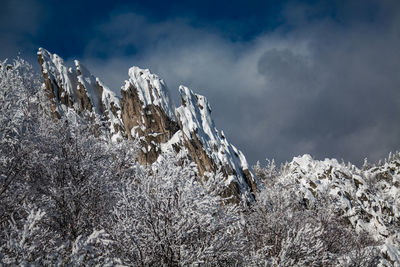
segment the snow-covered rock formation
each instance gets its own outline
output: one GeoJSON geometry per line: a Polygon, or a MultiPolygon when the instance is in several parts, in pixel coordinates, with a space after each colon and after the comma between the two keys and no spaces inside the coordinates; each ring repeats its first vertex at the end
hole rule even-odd
{"type": "Polygon", "coordinates": [[[231,193],[240,193],[248,187],[254,192],[257,186],[254,176],[248,166],[245,157],[241,151],[227,141],[223,131],[219,132],[215,127],[214,123],[211,117],[211,108],[206,97],[193,93],[188,87],[180,86],[179,90],[182,101],[182,105],[176,109],[178,119],[185,143],[185,147],[188,148],[193,159],[197,163],[200,173],[217,171],[220,168],[228,179],[227,182],[232,182],[230,188],[231,193]]]}
{"type": "Polygon", "coordinates": [[[400,225],[400,153],[392,155],[383,163],[372,165],[365,164],[361,169],[351,164],[339,163],[336,159],[314,160],[309,154],[294,158],[291,162],[282,165],[281,169],[274,179],[283,188],[290,188],[293,193],[293,198],[297,198],[307,209],[315,209],[327,203],[331,206],[334,212],[340,213],[340,217],[344,219],[343,223],[351,226],[358,232],[368,232],[378,241],[382,242],[381,251],[389,266],[399,266],[400,258],[400,235],[397,230],[400,225]]]}
{"type": "Polygon", "coordinates": [[[121,138],[125,135],[123,123],[121,119],[121,108],[120,99],[106,86],[97,78],[92,75],[79,61],[75,60],[75,68],[68,68],[62,59],[58,55],[49,53],[46,49],[40,48],[38,52],[38,59],[44,79],[44,87],[50,99],[52,104],[51,108],[55,117],[60,118],[67,112],[73,110],[78,113],[88,115],[91,119],[95,121],[98,128],[103,127],[103,133],[108,133],[114,139],[121,138]]]}
{"type": "Polygon", "coordinates": [[[171,99],[165,82],[147,69],[141,69],[135,66],[129,69],[129,77],[119,94],[112,91],[97,78],[92,75],[79,61],[75,61],[75,68],[68,68],[62,59],[58,56],[40,48],[38,52],[38,59],[44,79],[44,87],[52,102],[52,110],[56,118],[61,118],[65,112],[76,112],[93,120],[102,134],[106,135],[115,140],[119,138],[135,138],[141,142],[141,150],[139,154],[139,161],[143,164],[150,164],[156,161],[160,154],[169,150],[179,151],[183,149],[187,150],[189,156],[198,166],[199,175],[203,176],[213,172],[220,171],[224,174],[228,188],[225,196],[234,196],[233,200],[238,200],[241,195],[245,194],[252,195],[257,188],[258,180],[249,167],[243,153],[227,141],[223,133],[217,130],[211,117],[211,109],[205,96],[194,94],[188,87],[180,86],[179,91],[181,95],[182,105],[176,109],[171,99]]]}

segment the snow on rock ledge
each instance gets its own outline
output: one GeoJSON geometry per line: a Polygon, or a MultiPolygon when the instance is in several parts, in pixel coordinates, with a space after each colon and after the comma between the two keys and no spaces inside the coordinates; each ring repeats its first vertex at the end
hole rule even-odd
{"type": "Polygon", "coordinates": [[[231,193],[243,194],[244,193],[255,192],[258,185],[258,180],[249,168],[246,160],[242,152],[228,142],[223,133],[217,130],[211,117],[211,108],[206,98],[201,95],[195,94],[188,88],[180,85],[179,90],[182,101],[182,105],[176,111],[180,124],[181,130],[183,131],[186,141],[185,145],[189,150],[190,154],[199,167],[200,173],[210,172],[221,170],[227,178],[226,184],[230,186],[231,193]],[[195,148],[202,147],[201,153],[195,148]]]}
{"type": "Polygon", "coordinates": [[[130,137],[139,139],[143,150],[139,151],[139,161],[144,164],[155,162],[161,152],[161,144],[166,143],[179,130],[174,111],[174,107],[167,88],[164,82],[156,74],[151,74],[149,70],[136,67],[129,68],[129,80],[125,81],[125,85],[121,90],[122,120],[130,137]]]}
{"type": "Polygon", "coordinates": [[[120,119],[121,115],[120,99],[107,87],[97,78],[92,75],[79,61],[74,60],[75,68],[68,68],[62,59],[58,55],[52,54],[41,47],[37,53],[45,83],[45,88],[52,103],[52,110],[55,116],[59,118],[70,109],[77,111],[79,114],[86,113],[88,117],[92,118],[98,126],[98,129],[105,127],[113,139],[121,138],[124,134],[124,128],[120,119]]]}
{"type": "Polygon", "coordinates": [[[164,81],[154,74],[150,73],[150,69],[142,69],[138,67],[134,66],[129,69],[129,80],[125,81],[125,85],[121,90],[127,90],[133,85],[137,92],[138,96],[142,103],[142,109],[149,105],[153,105],[161,107],[169,118],[175,119],[174,108],[173,104],[170,97],[169,93],[164,81]]]}

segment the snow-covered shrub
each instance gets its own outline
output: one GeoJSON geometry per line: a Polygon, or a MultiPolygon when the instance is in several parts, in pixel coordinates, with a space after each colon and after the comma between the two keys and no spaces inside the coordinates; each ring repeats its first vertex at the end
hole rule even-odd
{"type": "Polygon", "coordinates": [[[276,166],[274,158],[273,160],[266,159],[266,163],[265,167],[262,167],[259,161],[257,161],[256,165],[252,166],[252,168],[259,180],[264,184],[268,186],[273,185],[276,181],[277,178],[279,174],[279,171],[276,166]]]}

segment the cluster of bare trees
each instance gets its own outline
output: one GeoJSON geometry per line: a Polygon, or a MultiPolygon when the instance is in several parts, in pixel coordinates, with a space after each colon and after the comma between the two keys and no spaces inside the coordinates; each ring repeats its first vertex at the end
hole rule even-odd
{"type": "Polygon", "coordinates": [[[188,160],[184,152],[163,155],[150,167],[139,166],[135,161],[137,146],[134,141],[111,142],[108,138],[94,137],[91,122],[83,119],[72,112],[59,120],[52,119],[46,97],[42,93],[40,80],[35,76],[29,64],[20,59],[9,65],[5,62],[0,63],[0,263],[8,265],[49,265],[72,266],[79,265],[184,266],[188,265],[211,266],[318,266],[340,265],[345,266],[374,266],[379,259],[374,247],[378,246],[369,236],[357,233],[349,226],[341,225],[341,218],[327,202],[317,210],[307,210],[291,191],[272,179],[277,173],[272,162],[267,168],[256,167],[257,174],[267,182],[254,203],[243,202],[239,205],[226,205],[221,197],[225,184],[221,174],[209,174],[208,178],[200,181],[196,174],[196,166],[188,160]]]}

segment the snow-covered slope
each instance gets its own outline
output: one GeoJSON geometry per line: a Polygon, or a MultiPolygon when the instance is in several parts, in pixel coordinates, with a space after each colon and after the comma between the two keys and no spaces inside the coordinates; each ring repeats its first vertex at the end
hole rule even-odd
{"type": "Polygon", "coordinates": [[[395,266],[400,263],[400,234],[397,230],[400,226],[400,156],[398,152],[395,156],[390,155],[384,164],[373,166],[367,165],[360,169],[353,165],[340,163],[335,159],[315,160],[309,155],[305,155],[293,158],[291,162],[283,165],[275,180],[285,188],[290,188],[296,197],[309,209],[318,208],[323,202],[333,206],[335,211],[340,213],[342,217],[358,231],[366,231],[384,244],[380,247],[385,258],[395,266]]]}
{"type": "Polygon", "coordinates": [[[227,141],[223,133],[217,130],[211,117],[211,110],[206,97],[195,94],[188,88],[183,86],[179,88],[182,100],[182,106],[175,108],[167,87],[164,81],[147,69],[136,67],[130,68],[128,72],[129,76],[120,92],[120,97],[105,86],[99,79],[94,77],[79,61],[75,61],[75,68],[68,68],[60,57],[41,48],[38,53],[38,57],[45,83],[44,87],[52,102],[52,109],[56,117],[60,118],[64,113],[73,111],[82,115],[87,114],[98,126],[105,125],[109,136],[115,140],[125,137],[139,140],[142,148],[139,154],[139,161],[144,164],[150,164],[156,161],[161,153],[172,150],[176,151],[185,150],[198,167],[199,175],[203,176],[213,172],[220,171],[224,174],[228,188],[225,194],[233,197],[237,201],[241,195],[246,194],[251,196],[256,191],[258,180],[249,167],[243,153],[227,141]]]}

